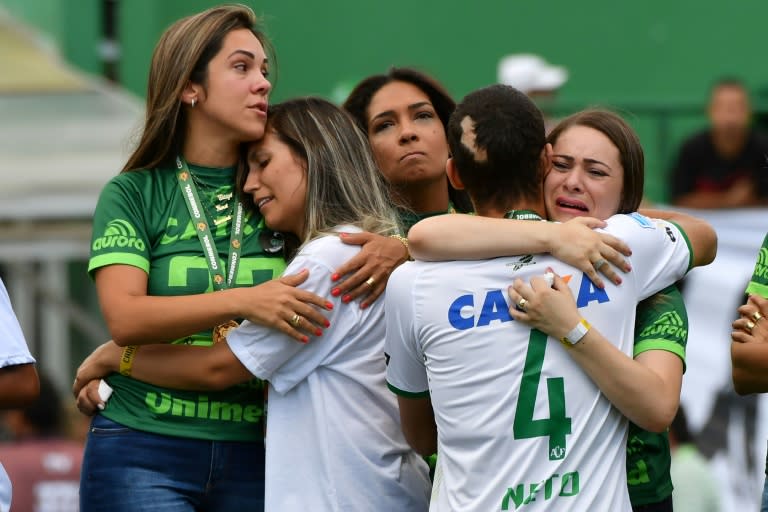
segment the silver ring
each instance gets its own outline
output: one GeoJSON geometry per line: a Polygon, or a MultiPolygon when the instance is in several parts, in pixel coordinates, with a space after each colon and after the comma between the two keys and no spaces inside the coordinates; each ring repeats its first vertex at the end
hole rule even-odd
{"type": "Polygon", "coordinates": [[[518,308],[522,310],[525,310],[525,307],[528,301],[524,298],[522,298],[518,301],[517,306],[518,308]]]}
{"type": "Polygon", "coordinates": [[[295,313],[292,317],[290,321],[290,322],[293,327],[298,327],[302,317],[299,314],[295,313]]]}
{"type": "Polygon", "coordinates": [[[607,260],[603,258],[601,258],[599,259],[593,263],[593,267],[597,270],[598,270],[604,265],[607,263],[607,260]]]}

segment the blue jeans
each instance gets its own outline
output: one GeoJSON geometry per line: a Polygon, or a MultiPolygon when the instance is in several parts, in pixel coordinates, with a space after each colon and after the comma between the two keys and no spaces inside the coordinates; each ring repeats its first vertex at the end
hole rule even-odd
{"type": "Polygon", "coordinates": [[[764,485],[763,493],[762,496],[760,512],[768,512],[768,477],[767,475],[764,485]]]}
{"type": "Polygon", "coordinates": [[[85,448],[80,487],[80,512],[120,512],[151,511],[175,512],[260,511],[264,511],[264,472],[265,454],[263,442],[243,442],[209,441],[166,436],[134,430],[97,415],[92,421],[85,448]]]}

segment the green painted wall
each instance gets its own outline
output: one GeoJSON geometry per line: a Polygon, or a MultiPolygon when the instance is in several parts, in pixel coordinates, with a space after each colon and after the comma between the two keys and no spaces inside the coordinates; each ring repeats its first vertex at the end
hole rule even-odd
{"type": "MultiPolygon", "coordinates": [[[[589,105],[613,106],[621,111],[639,132],[647,151],[647,195],[654,200],[666,200],[666,170],[680,138],[705,124],[703,109],[710,83],[722,74],[742,76],[753,90],[768,88],[768,79],[760,58],[768,12],[768,3],[763,0],[742,0],[728,3],[717,0],[650,0],[632,3],[598,0],[527,2],[508,0],[442,0],[390,0],[386,2],[370,0],[246,0],[263,20],[278,52],[279,76],[273,97],[277,100],[297,95],[316,94],[328,96],[368,74],[381,72],[391,65],[413,65],[435,74],[458,99],[470,90],[494,82],[498,58],[510,53],[533,52],[570,69],[571,75],[556,101],[561,114],[589,105]]],[[[145,90],[148,64],[154,44],[165,27],[179,17],[220,3],[206,0],[121,0],[119,29],[123,53],[119,72],[126,87],[141,95],[145,90]]],[[[87,50],[93,30],[83,25],[99,20],[99,0],[0,0],[1,4],[57,34],[71,61],[89,70],[87,50]],[[57,19],[69,25],[63,29],[57,19]]],[[[756,96],[761,110],[766,101],[756,96]]]]}
{"type": "Polygon", "coordinates": [[[44,38],[60,51],[63,56],[76,67],[93,74],[101,74],[101,65],[98,51],[101,35],[100,22],[100,0],[0,0],[0,6],[15,17],[42,34],[44,38]]]}

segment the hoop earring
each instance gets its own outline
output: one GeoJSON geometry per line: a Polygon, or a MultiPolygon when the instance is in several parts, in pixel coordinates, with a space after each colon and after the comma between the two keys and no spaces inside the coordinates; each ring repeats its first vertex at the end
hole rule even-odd
{"type": "Polygon", "coordinates": [[[194,108],[196,104],[197,101],[196,98],[193,98],[191,101],[191,108],[194,108]]]}

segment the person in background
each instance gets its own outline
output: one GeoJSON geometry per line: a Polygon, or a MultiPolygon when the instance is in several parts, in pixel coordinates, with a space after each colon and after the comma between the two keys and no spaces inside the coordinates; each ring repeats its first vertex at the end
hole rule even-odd
{"type": "MultiPolygon", "coordinates": [[[[456,103],[441,84],[431,77],[415,69],[394,66],[385,74],[373,75],[364,79],[355,86],[343,105],[367,137],[379,168],[387,181],[391,198],[398,209],[402,233],[406,237],[412,225],[424,218],[447,213],[471,211],[471,203],[466,193],[451,186],[445,174],[445,165],[448,155],[445,127],[456,103]]],[[[334,295],[341,295],[343,302],[350,302],[366,289],[360,280],[352,276],[331,290],[334,295]]],[[[353,244],[368,243],[372,249],[378,244],[384,244],[388,253],[394,254],[390,241],[369,233],[345,234],[343,242],[353,244]]],[[[363,262],[361,254],[339,268],[333,276],[334,280],[356,269],[363,262]]],[[[368,285],[379,294],[386,285],[388,275],[375,275],[368,285]]],[[[371,300],[364,300],[360,307],[367,307],[371,300]]],[[[407,245],[407,238],[397,236],[402,242],[407,245]]]]}
{"type": "Polygon", "coordinates": [[[752,109],[748,92],[743,82],[736,78],[722,78],[715,83],[711,90],[707,112],[710,123],[709,128],[692,136],[682,144],[671,174],[671,203],[676,206],[690,208],[730,208],[755,206],[768,204],[768,138],[752,126],[752,109]]]}
{"type": "Polygon", "coordinates": [[[508,55],[499,60],[497,72],[497,82],[503,84],[511,86],[523,92],[536,102],[544,116],[546,133],[549,133],[559,121],[550,112],[559,90],[568,81],[568,71],[564,67],[552,65],[539,55],[525,53],[508,55]]]}
{"type": "Polygon", "coordinates": [[[699,451],[689,430],[684,408],[681,404],[669,430],[669,441],[672,452],[671,475],[674,486],[673,501],[675,512],[720,512],[719,483],[710,469],[709,463],[699,451]]]}
{"type": "Polygon", "coordinates": [[[406,235],[412,225],[424,218],[456,211],[465,213],[471,211],[471,203],[466,193],[451,186],[445,173],[445,166],[449,153],[445,130],[449,118],[456,104],[444,87],[431,77],[415,69],[393,67],[385,74],[371,76],[361,81],[353,90],[343,105],[366,135],[379,168],[388,182],[393,203],[403,206],[400,216],[406,235]]]}
{"type": "MultiPolygon", "coordinates": [[[[0,279],[0,409],[5,409],[25,406],[33,402],[38,397],[40,384],[37,372],[34,365],[35,361],[30,352],[18,321],[14,312],[4,283],[0,279]]],[[[11,506],[12,492],[11,482],[2,464],[3,460],[0,457],[0,512],[7,512],[11,506]]]]}
{"type": "Polygon", "coordinates": [[[40,394],[37,400],[26,407],[8,410],[1,414],[3,428],[11,434],[11,440],[0,444],[0,455],[13,485],[13,510],[43,512],[76,512],[80,509],[78,504],[79,482],[83,451],[83,444],[67,437],[65,412],[60,395],[51,380],[44,373],[40,378],[40,394]]]}

